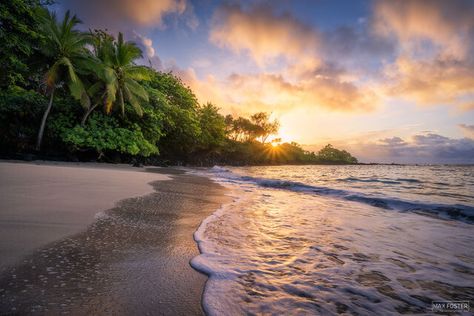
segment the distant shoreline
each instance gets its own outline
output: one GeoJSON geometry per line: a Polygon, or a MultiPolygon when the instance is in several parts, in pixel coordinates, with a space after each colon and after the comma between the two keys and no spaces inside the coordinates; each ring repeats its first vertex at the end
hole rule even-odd
{"type": "MultiPolygon", "coordinates": [[[[446,165],[459,166],[474,166],[474,164],[468,163],[463,164],[459,163],[395,163],[373,162],[343,163],[327,162],[329,163],[316,163],[312,162],[310,163],[304,163],[260,164],[218,164],[220,163],[206,165],[188,164],[175,164],[159,163],[152,166],[159,167],[187,167],[191,168],[198,167],[212,167],[216,165],[222,166],[239,167],[264,166],[282,166],[288,165],[290,166],[319,165],[338,166],[336,165],[347,166],[375,166],[379,165],[384,166],[432,166],[441,165],[448,166],[446,165]]],[[[55,157],[40,155],[41,156],[29,155],[0,155],[0,162],[27,163],[61,164],[62,163],[79,165],[84,164],[95,164],[99,166],[120,166],[128,168],[133,167],[140,167],[143,165],[138,162],[123,163],[119,162],[118,163],[107,161],[78,161],[74,159],[65,159],[65,157],[55,157]]]]}

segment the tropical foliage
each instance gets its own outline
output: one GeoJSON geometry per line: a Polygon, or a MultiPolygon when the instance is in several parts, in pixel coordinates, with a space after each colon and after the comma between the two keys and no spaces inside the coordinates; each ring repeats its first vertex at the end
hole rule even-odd
{"type": "Polygon", "coordinates": [[[5,157],[36,157],[78,160],[95,160],[125,162],[140,162],[156,164],[190,164],[197,165],[230,164],[238,165],[255,164],[357,163],[356,159],[347,152],[328,145],[317,153],[306,151],[297,143],[282,143],[277,137],[280,122],[271,119],[270,113],[261,112],[245,117],[223,116],[217,106],[211,103],[200,104],[193,92],[177,76],[140,65],[142,53],[137,44],[125,40],[121,32],[116,37],[102,30],[83,32],[78,29],[80,20],[68,12],[61,18],[46,10],[38,0],[12,0],[0,3],[0,38],[3,44],[0,51],[0,154],[5,157]]]}

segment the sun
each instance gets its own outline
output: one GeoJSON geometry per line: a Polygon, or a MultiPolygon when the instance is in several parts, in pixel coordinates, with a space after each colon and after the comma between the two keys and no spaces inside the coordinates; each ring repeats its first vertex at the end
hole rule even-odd
{"type": "Polygon", "coordinates": [[[279,143],[275,142],[272,142],[271,145],[272,147],[276,147],[279,146],[279,143]]]}

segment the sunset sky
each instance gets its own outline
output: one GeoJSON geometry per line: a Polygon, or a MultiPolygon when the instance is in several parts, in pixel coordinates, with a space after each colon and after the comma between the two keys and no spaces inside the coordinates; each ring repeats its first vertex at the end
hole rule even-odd
{"type": "Polygon", "coordinates": [[[144,63],[160,70],[173,71],[194,90],[200,102],[212,102],[221,108],[223,114],[245,115],[258,111],[268,111],[281,122],[281,137],[286,141],[295,141],[314,151],[328,143],[347,149],[362,161],[424,163],[429,162],[474,163],[474,1],[439,0],[423,1],[400,0],[360,1],[247,1],[242,3],[230,1],[152,0],[59,0],[51,9],[61,12],[69,8],[82,19],[86,27],[105,28],[114,33],[122,31],[128,39],[137,41],[144,50],[144,63]]]}

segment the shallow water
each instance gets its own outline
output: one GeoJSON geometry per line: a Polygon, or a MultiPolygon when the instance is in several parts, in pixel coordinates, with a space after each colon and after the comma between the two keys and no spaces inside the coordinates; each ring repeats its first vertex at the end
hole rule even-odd
{"type": "Polygon", "coordinates": [[[202,254],[192,260],[192,266],[210,275],[203,299],[205,310],[212,315],[253,314],[338,314],[342,313],[387,315],[404,313],[411,314],[431,313],[432,301],[474,301],[474,167],[440,166],[285,166],[283,167],[216,168],[206,171],[219,182],[233,189],[234,202],[226,205],[212,216],[205,220],[195,235],[202,254]]]}

